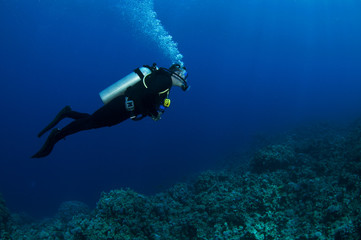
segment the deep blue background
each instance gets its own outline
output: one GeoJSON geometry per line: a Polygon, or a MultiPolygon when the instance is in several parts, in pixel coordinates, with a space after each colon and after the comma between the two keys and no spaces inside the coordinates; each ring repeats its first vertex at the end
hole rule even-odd
{"type": "Polygon", "coordinates": [[[44,159],[29,159],[43,144],[46,137],[39,139],[35,136],[55,115],[62,107],[69,104],[75,110],[91,113],[102,105],[97,93],[140,65],[155,63],[168,67],[171,63],[156,45],[140,33],[133,30],[134,26],[121,15],[116,0],[88,1],[23,0],[11,1],[0,0],[0,93],[1,99],[0,190],[12,211],[25,211],[36,217],[53,215],[61,201],[80,200],[94,206],[101,192],[123,187],[129,187],[146,194],[158,192],[203,170],[213,167],[221,160],[251,141],[253,134],[275,132],[310,122],[325,121],[347,121],[360,115],[361,111],[361,1],[310,1],[265,1],[257,0],[199,1],[191,0],[179,1],[155,0],[155,9],[166,30],[172,35],[184,57],[190,76],[191,91],[184,93],[178,89],[172,90],[172,106],[158,123],[148,119],[138,122],[126,121],[118,126],[78,133],[58,143],[51,155],[44,159]]]}

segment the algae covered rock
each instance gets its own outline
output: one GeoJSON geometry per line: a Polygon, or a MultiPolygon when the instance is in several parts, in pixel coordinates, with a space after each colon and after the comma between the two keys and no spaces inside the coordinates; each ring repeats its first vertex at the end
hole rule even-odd
{"type": "Polygon", "coordinates": [[[279,169],[285,169],[296,162],[296,156],[295,152],[293,148],[287,145],[271,145],[257,151],[254,155],[250,163],[250,167],[252,171],[257,173],[270,172],[275,171],[279,169]]]}

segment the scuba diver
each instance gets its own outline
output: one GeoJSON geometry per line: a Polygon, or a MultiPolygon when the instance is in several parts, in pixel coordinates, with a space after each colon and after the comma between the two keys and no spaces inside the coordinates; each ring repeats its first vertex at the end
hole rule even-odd
{"type": "Polygon", "coordinates": [[[154,64],[151,66],[146,65],[136,69],[131,73],[99,93],[104,105],[92,114],[82,113],[74,111],[68,106],[64,107],[56,116],[52,122],[41,131],[37,136],[40,137],[49,130],[53,129],[42,147],[32,158],[40,158],[48,156],[57,142],[65,137],[80,131],[99,128],[107,126],[109,127],[120,123],[129,118],[136,121],[142,119],[147,116],[149,116],[156,121],[160,119],[165,110],[170,104],[169,93],[172,86],[176,86],[181,87],[185,92],[189,87],[187,81],[188,74],[185,67],[179,64],[173,64],[169,69],[165,68],[159,68],[154,64]],[[75,120],[61,129],[54,128],[63,118],[70,118],[75,120]]]}

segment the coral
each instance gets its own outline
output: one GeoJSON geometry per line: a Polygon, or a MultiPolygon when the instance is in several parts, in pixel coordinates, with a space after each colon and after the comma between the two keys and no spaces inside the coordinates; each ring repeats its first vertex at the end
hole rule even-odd
{"type": "MultiPolygon", "coordinates": [[[[167,191],[151,196],[145,196],[130,189],[115,190],[102,194],[95,209],[91,213],[87,206],[79,202],[67,202],[61,205],[55,218],[23,225],[13,224],[9,233],[12,239],[30,239],[103,240],[113,239],[154,240],[176,239],[181,240],[236,240],[297,239],[295,240],[318,239],[361,239],[361,164],[357,156],[360,143],[361,129],[357,125],[346,132],[328,131],[324,127],[321,132],[305,131],[301,135],[289,134],[284,140],[259,149],[250,160],[249,169],[240,171],[235,166],[235,170],[209,171],[200,174],[193,182],[176,184],[167,191]]],[[[3,216],[1,223],[6,223],[9,218],[8,214],[0,214],[3,216]]],[[[0,201],[0,213],[7,212],[2,201],[0,201]]],[[[244,165],[244,157],[239,163],[244,165]]],[[[232,158],[232,167],[235,163],[232,158]]],[[[1,229],[6,229],[2,224],[1,229]]]]}

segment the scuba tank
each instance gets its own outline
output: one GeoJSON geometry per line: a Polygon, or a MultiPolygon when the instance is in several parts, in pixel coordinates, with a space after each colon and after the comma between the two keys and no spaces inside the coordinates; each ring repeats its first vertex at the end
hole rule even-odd
{"type": "Polygon", "coordinates": [[[152,72],[151,68],[144,66],[146,67],[141,67],[116,82],[100,92],[99,95],[104,104],[106,104],[115,98],[123,94],[124,94],[128,87],[132,86],[139,82],[141,80],[140,74],[139,74],[135,72],[139,72],[145,77],[151,73],[152,72]]]}

